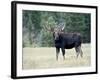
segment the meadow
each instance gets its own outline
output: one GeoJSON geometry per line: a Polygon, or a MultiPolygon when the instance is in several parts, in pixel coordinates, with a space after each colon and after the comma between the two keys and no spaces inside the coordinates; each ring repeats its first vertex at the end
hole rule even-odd
{"type": "Polygon", "coordinates": [[[91,66],[91,48],[90,44],[82,44],[83,57],[81,58],[80,54],[78,58],[76,56],[76,52],[74,48],[72,49],[66,49],[65,56],[65,60],[63,60],[62,52],[60,51],[58,59],[58,62],[56,59],[56,51],[55,47],[39,47],[33,48],[27,47],[23,48],[23,56],[22,60],[23,59],[22,61],[23,69],[41,69],[56,68],[60,68],[75,67],[84,67],[91,66]]]}

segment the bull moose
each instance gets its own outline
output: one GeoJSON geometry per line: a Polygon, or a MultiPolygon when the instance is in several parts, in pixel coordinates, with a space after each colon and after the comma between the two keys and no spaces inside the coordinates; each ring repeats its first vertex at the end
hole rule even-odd
{"type": "Polygon", "coordinates": [[[64,32],[64,27],[60,28],[48,28],[50,29],[46,28],[53,33],[54,41],[56,49],[56,60],[58,60],[58,57],[60,50],[61,49],[64,61],[65,59],[65,49],[70,49],[75,48],[75,49],[77,56],[78,59],[79,53],[82,58],[83,54],[81,47],[82,39],[80,33],[68,33],[64,32]]]}

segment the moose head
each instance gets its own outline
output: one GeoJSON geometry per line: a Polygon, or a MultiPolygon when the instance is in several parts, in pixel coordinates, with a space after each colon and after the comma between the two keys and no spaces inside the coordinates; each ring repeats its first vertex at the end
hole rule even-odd
{"type": "Polygon", "coordinates": [[[65,32],[64,31],[65,26],[60,27],[58,26],[57,26],[53,28],[49,27],[45,27],[46,30],[52,32],[53,34],[54,40],[58,40],[61,33],[65,32]]]}

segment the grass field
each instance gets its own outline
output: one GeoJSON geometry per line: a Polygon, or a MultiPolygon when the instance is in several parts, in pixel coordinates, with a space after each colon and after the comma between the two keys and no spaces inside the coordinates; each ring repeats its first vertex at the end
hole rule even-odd
{"type": "Polygon", "coordinates": [[[80,55],[77,59],[76,57],[76,53],[74,48],[72,49],[66,49],[65,60],[63,60],[62,52],[60,51],[59,57],[57,62],[56,57],[56,51],[55,47],[49,47],[33,48],[23,48],[23,63],[22,61],[23,65],[23,69],[37,69],[52,68],[58,68],[73,67],[81,67],[90,66],[91,64],[91,49],[90,44],[82,44],[83,58],[80,57],[80,55]]]}

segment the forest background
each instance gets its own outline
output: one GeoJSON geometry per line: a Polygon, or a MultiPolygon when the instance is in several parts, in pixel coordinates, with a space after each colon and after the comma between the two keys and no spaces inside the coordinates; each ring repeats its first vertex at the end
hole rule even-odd
{"type": "Polygon", "coordinates": [[[85,43],[90,43],[91,41],[91,14],[85,13],[79,13],[63,12],[59,12],[43,11],[35,11],[27,10],[23,10],[23,11],[22,15],[23,14],[22,18],[23,24],[22,23],[23,27],[22,31],[23,35],[23,47],[53,47],[54,45],[53,34],[45,28],[47,27],[50,28],[54,28],[59,27],[57,28],[65,27],[64,31],[68,33],[71,32],[71,33],[73,32],[77,32],[81,34],[82,36],[82,42],[85,43]]]}

